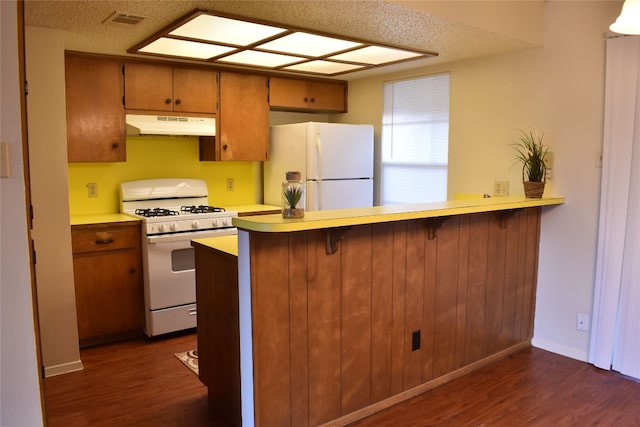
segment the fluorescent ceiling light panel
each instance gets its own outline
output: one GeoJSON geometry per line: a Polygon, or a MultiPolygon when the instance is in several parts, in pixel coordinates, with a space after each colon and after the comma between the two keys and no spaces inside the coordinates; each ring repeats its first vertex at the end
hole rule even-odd
{"type": "Polygon", "coordinates": [[[288,30],[282,28],[250,22],[237,20],[216,16],[203,14],[182,25],[169,33],[171,35],[235,45],[245,46],[276,35],[288,30]]]}
{"type": "Polygon", "coordinates": [[[225,46],[174,39],[163,37],[139,49],[141,52],[200,59],[206,59],[221,55],[235,50],[235,48],[225,46]]]}
{"type": "Polygon", "coordinates": [[[283,70],[300,71],[313,73],[326,74],[330,75],[331,74],[343,73],[343,72],[356,70],[364,67],[363,65],[339,63],[330,61],[315,60],[307,62],[284,67],[283,70]]]}
{"type": "Polygon", "coordinates": [[[128,53],[148,54],[187,58],[205,61],[211,64],[236,64],[245,67],[269,68],[294,73],[307,73],[325,75],[336,75],[408,60],[438,55],[425,51],[416,51],[353,40],[330,34],[315,34],[310,30],[278,24],[252,22],[251,18],[227,17],[223,13],[201,10],[196,10],[190,15],[182,18],[143,42],[129,49],[128,53]]]}
{"type": "Polygon", "coordinates": [[[221,62],[227,62],[245,65],[250,65],[273,68],[299,61],[304,60],[305,58],[293,56],[276,54],[250,50],[246,50],[218,59],[221,62]]]}
{"type": "Polygon", "coordinates": [[[293,54],[315,57],[326,55],[334,52],[338,52],[356,47],[362,45],[362,43],[322,36],[301,32],[296,32],[258,46],[257,48],[293,54]]]}
{"type": "Polygon", "coordinates": [[[328,58],[331,59],[370,64],[380,64],[408,59],[423,56],[421,53],[413,52],[392,48],[377,46],[371,46],[337,55],[328,58]]]}

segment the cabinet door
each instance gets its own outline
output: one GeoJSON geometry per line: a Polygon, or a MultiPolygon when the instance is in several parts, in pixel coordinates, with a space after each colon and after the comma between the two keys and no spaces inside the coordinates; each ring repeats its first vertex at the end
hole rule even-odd
{"type": "Polygon", "coordinates": [[[173,73],[173,83],[174,111],[179,112],[189,112],[208,113],[215,114],[217,111],[217,94],[218,90],[217,79],[217,72],[206,70],[179,68],[174,68],[173,73]]]}
{"type": "Polygon", "coordinates": [[[309,100],[307,94],[307,82],[302,80],[278,78],[272,77],[269,82],[269,103],[270,107],[278,107],[298,109],[307,109],[309,100]]]}
{"type": "Polygon", "coordinates": [[[67,126],[67,149],[69,162],[117,162],[126,160],[124,108],[122,104],[123,82],[121,68],[122,64],[118,61],[71,55],[66,55],[65,60],[66,118],[67,126]]]}
{"type": "Polygon", "coordinates": [[[316,110],[346,112],[346,85],[341,83],[317,82],[308,82],[309,107],[316,110]]]}
{"type": "Polygon", "coordinates": [[[263,161],[267,159],[268,155],[269,127],[269,116],[267,78],[263,76],[259,76],[222,72],[220,76],[220,107],[218,115],[219,127],[220,160],[247,161],[263,161]]]}
{"type": "Polygon", "coordinates": [[[173,69],[171,66],[151,64],[126,63],[124,67],[125,91],[125,109],[165,111],[173,111],[173,69]]]}
{"type": "Polygon", "coordinates": [[[144,306],[141,279],[140,263],[135,250],[79,254],[74,256],[74,278],[76,285],[76,299],[79,339],[84,340],[121,334],[134,331],[141,331],[144,325],[144,306]]]}

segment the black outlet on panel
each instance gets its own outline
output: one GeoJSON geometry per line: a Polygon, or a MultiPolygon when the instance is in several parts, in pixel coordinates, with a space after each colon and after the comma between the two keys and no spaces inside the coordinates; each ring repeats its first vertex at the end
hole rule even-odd
{"type": "Polygon", "coordinates": [[[412,333],[412,351],[415,351],[421,348],[421,330],[417,330],[412,333]]]}

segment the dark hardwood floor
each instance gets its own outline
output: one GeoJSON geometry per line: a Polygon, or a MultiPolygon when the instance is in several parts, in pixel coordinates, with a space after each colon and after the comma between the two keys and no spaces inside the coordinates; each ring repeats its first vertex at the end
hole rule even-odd
{"type": "MultiPolygon", "coordinates": [[[[640,426],[640,384],[615,373],[600,370],[588,364],[563,357],[538,349],[528,349],[512,356],[353,424],[352,427],[387,426],[611,426],[619,427],[640,426]]],[[[175,357],[174,353],[196,348],[195,333],[167,338],[151,340],[142,338],[111,345],[82,350],[83,371],[45,379],[45,402],[49,427],[100,426],[201,426],[226,427],[225,423],[211,414],[208,408],[206,387],[201,384],[196,376],[175,357]]]]}
{"type": "Polygon", "coordinates": [[[605,426],[625,427],[640,426],[640,384],[613,372],[600,370],[592,365],[535,348],[525,350],[437,388],[352,425],[353,427],[416,426],[495,426],[514,427],[521,426],[560,427],[605,426]]]}
{"type": "Polygon", "coordinates": [[[178,360],[173,354],[196,348],[196,334],[192,333],[163,339],[141,338],[115,344],[81,350],[81,359],[85,369],[81,371],[47,378],[44,383],[46,412],[49,427],[102,426],[201,426],[228,427],[223,421],[218,419],[209,412],[206,387],[199,381],[198,377],[178,360]]]}

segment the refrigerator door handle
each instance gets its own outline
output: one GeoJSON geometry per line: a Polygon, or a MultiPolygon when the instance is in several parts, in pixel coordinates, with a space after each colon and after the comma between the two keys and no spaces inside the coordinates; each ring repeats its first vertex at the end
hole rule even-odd
{"type": "MultiPolygon", "coordinates": [[[[323,172],[322,165],[322,148],[320,134],[316,132],[316,149],[317,153],[316,160],[316,175],[320,174],[322,170],[323,172]]],[[[322,210],[321,199],[322,201],[321,192],[321,186],[316,187],[316,202],[317,210],[322,210]]]]}
{"type": "Polygon", "coordinates": [[[320,134],[318,133],[317,132],[316,137],[316,170],[314,174],[314,178],[319,178],[322,174],[323,169],[322,168],[322,148],[320,134]]]}

